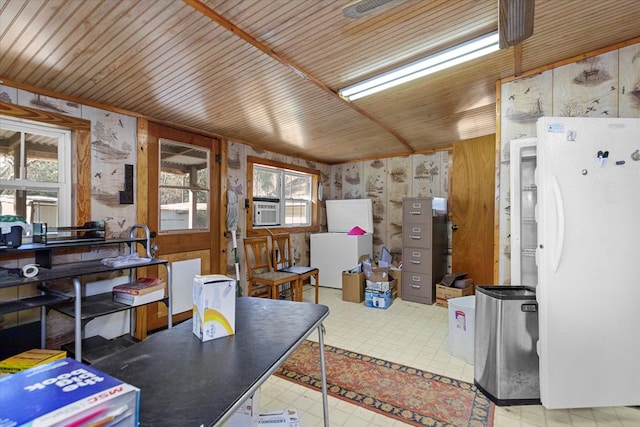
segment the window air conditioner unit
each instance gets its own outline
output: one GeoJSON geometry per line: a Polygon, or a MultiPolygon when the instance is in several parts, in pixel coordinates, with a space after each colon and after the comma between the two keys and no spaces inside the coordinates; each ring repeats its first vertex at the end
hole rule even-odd
{"type": "Polygon", "coordinates": [[[277,202],[270,202],[254,201],[253,206],[253,225],[257,226],[278,225],[280,224],[280,204],[277,202]]]}

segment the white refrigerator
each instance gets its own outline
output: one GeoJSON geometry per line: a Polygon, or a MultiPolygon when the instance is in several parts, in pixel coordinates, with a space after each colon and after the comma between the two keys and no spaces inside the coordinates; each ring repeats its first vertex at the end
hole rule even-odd
{"type": "Polygon", "coordinates": [[[536,177],[538,197],[537,211],[538,229],[538,284],[536,290],[539,313],[539,339],[537,347],[540,363],[540,393],[543,406],[550,409],[567,408],[640,405],[640,280],[638,276],[640,257],[640,119],[543,117],[537,123],[537,164],[536,177]]]}
{"type": "Polygon", "coordinates": [[[326,200],[326,207],[328,232],[311,234],[310,239],[310,248],[311,266],[319,269],[319,286],[342,289],[342,272],[356,267],[361,256],[366,255],[373,258],[373,224],[372,203],[371,199],[349,199],[347,200],[326,200]],[[347,235],[349,231],[356,226],[362,229],[367,233],[360,235],[347,235]]]}

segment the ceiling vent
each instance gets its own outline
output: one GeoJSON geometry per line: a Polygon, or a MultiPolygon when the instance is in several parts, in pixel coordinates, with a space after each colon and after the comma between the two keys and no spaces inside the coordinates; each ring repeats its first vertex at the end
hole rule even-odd
{"type": "Polygon", "coordinates": [[[366,15],[395,0],[359,0],[348,5],[343,8],[343,16],[350,18],[359,18],[366,15]]]}

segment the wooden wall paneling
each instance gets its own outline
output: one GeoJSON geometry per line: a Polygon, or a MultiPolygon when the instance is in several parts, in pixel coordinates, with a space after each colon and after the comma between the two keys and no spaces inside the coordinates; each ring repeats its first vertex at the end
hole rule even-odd
{"type": "MultiPolygon", "coordinates": [[[[501,164],[501,140],[502,136],[501,127],[501,105],[503,97],[502,86],[499,81],[496,84],[496,125],[495,148],[494,157],[495,155],[495,172],[494,215],[493,240],[493,284],[500,284],[500,269],[501,265],[500,260],[500,247],[502,241],[500,237],[502,220],[501,215],[501,203],[502,192],[501,183],[506,179],[503,175],[501,164]]],[[[450,248],[452,248],[453,231],[451,226],[450,237],[451,235],[450,248]]],[[[453,255],[450,259],[451,263],[449,267],[453,268],[453,255]]],[[[450,186],[449,191],[452,196],[451,188],[450,186]]],[[[450,167],[454,166],[450,162],[450,167]]],[[[453,175],[450,170],[451,176],[453,175]]]]}
{"type": "MultiPolygon", "coordinates": [[[[211,240],[210,244],[211,250],[211,258],[210,263],[212,267],[211,273],[223,274],[227,274],[226,270],[227,260],[227,241],[226,237],[227,229],[227,221],[226,217],[227,205],[227,198],[228,180],[222,178],[227,176],[228,167],[227,166],[228,156],[227,139],[222,139],[218,141],[214,141],[214,146],[211,147],[212,158],[211,183],[210,182],[212,214],[210,220],[210,227],[218,229],[210,234],[211,240]],[[217,194],[212,190],[219,189],[217,194]]],[[[235,278],[235,274],[229,277],[235,278]]]]}
{"type": "MultiPolygon", "coordinates": [[[[135,197],[137,222],[148,226],[149,207],[148,191],[149,193],[148,177],[147,172],[149,159],[148,152],[148,141],[149,123],[147,119],[143,118],[137,118],[137,147],[136,176],[135,197]]],[[[141,340],[147,337],[148,316],[148,312],[151,308],[147,306],[142,306],[135,309],[135,324],[133,334],[134,337],[141,340]]],[[[137,274],[141,277],[149,276],[146,268],[138,269],[137,274]]],[[[140,247],[138,250],[142,257],[144,250],[140,247]]]]}
{"type": "Polygon", "coordinates": [[[89,131],[91,130],[91,125],[90,121],[80,118],[65,115],[58,113],[33,108],[10,103],[0,102],[0,114],[23,119],[40,122],[69,129],[76,131],[80,130],[89,131]]]}
{"type": "Polygon", "coordinates": [[[137,219],[140,224],[148,224],[149,220],[149,179],[147,173],[149,166],[149,134],[149,123],[147,119],[142,118],[138,118],[137,123],[137,152],[136,175],[136,189],[137,219]]]}
{"type": "Polygon", "coordinates": [[[76,158],[76,162],[77,178],[75,192],[76,205],[75,220],[78,225],[82,225],[86,222],[91,220],[91,143],[90,130],[82,129],[75,132],[76,158]]]}

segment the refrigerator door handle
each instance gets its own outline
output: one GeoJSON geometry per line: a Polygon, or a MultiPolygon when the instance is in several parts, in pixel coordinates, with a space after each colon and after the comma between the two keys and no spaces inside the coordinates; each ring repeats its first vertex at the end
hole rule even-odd
{"type": "Polygon", "coordinates": [[[558,180],[556,175],[553,175],[551,183],[552,185],[552,192],[556,210],[557,231],[554,252],[552,260],[552,264],[554,273],[558,271],[559,265],[561,260],[564,242],[565,226],[565,217],[562,194],[558,180]]]}

